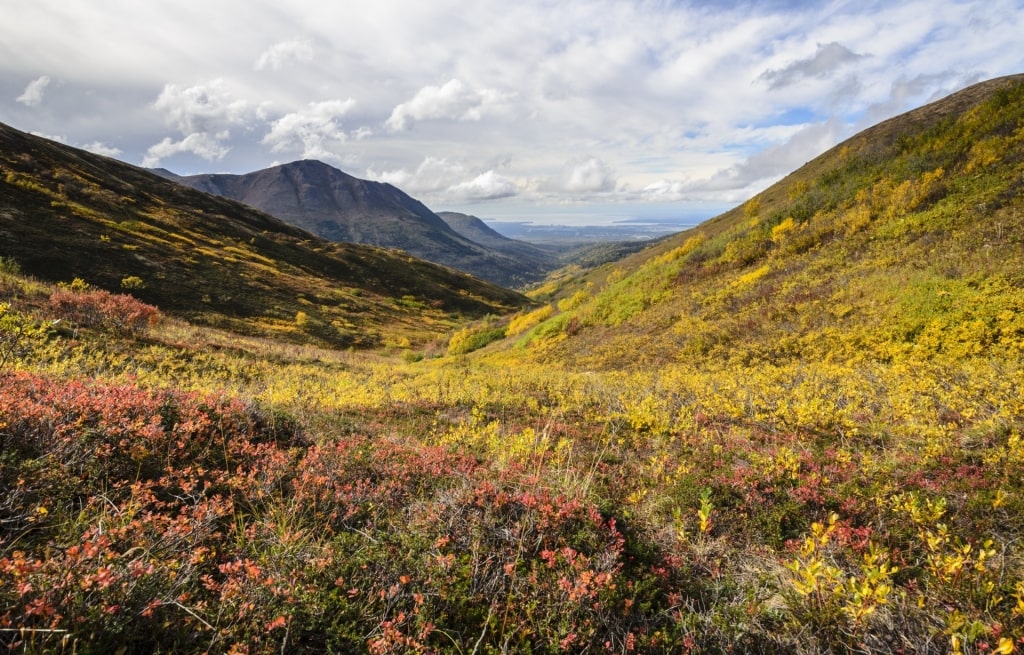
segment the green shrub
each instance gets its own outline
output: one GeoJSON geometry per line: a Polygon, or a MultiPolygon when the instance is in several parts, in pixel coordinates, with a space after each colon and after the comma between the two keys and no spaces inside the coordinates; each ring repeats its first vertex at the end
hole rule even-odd
{"type": "Polygon", "coordinates": [[[4,273],[12,275],[19,275],[22,269],[19,263],[14,258],[10,257],[0,256],[0,273],[4,273]]]}
{"type": "Polygon", "coordinates": [[[481,348],[506,336],[506,327],[468,327],[455,333],[449,341],[448,350],[449,355],[465,354],[481,348]]]}

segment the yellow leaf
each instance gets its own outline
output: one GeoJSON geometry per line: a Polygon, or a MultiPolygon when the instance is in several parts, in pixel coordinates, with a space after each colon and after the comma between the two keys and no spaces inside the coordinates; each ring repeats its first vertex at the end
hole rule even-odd
{"type": "Polygon", "coordinates": [[[1015,651],[1015,647],[1012,639],[1003,636],[999,641],[998,645],[993,652],[1002,655],[1009,655],[1015,651]]]}

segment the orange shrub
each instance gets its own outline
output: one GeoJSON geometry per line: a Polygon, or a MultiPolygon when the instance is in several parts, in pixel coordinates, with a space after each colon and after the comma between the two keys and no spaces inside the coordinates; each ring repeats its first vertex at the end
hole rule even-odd
{"type": "Polygon", "coordinates": [[[71,288],[56,289],[50,296],[49,305],[58,317],[84,327],[94,327],[124,334],[138,333],[156,321],[160,311],[154,306],[142,302],[128,294],[115,294],[99,289],[78,290],[71,288]]]}

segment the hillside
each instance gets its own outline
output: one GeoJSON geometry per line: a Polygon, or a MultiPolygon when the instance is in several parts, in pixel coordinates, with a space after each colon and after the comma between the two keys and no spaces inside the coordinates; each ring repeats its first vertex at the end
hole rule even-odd
{"type": "Polygon", "coordinates": [[[256,334],[273,334],[299,339],[315,339],[337,345],[371,345],[393,338],[431,339],[451,328],[457,314],[472,316],[505,311],[524,302],[517,294],[399,253],[366,246],[328,242],[239,203],[197,192],[135,167],[0,126],[0,256],[11,258],[27,273],[45,280],[70,282],[74,277],[115,292],[127,284],[138,298],[189,320],[256,334]],[[304,315],[303,326],[295,325],[299,311],[304,315]]]}
{"type": "Polygon", "coordinates": [[[195,189],[236,200],[266,212],[284,221],[332,241],[364,244],[403,250],[419,258],[454,268],[507,287],[515,287],[536,279],[538,274],[528,263],[521,263],[503,251],[476,242],[461,235],[424,205],[390,184],[361,180],[318,161],[304,160],[242,175],[206,174],[171,178],[195,189]]]}
{"type": "Polygon", "coordinates": [[[591,274],[563,280],[545,291],[563,299],[574,294],[573,309],[552,315],[539,329],[544,335],[566,334],[571,325],[571,338],[549,343],[544,357],[574,361],[585,367],[616,367],[708,360],[718,363],[779,364],[810,360],[891,360],[910,355],[943,359],[1020,349],[1024,328],[1024,120],[1022,80],[1018,75],[981,84],[867,130],[818,157],[740,207],[591,274]]]}

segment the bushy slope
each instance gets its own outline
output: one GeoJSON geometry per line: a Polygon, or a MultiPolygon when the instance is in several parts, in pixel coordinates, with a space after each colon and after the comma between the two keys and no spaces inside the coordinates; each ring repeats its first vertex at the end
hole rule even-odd
{"type": "Polygon", "coordinates": [[[891,360],[905,356],[949,358],[1000,353],[1017,357],[1024,345],[1024,90],[1020,76],[985,83],[865,131],[816,159],[739,208],[589,276],[562,282],[562,296],[578,294],[574,309],[557,314],[540,328],[543,335],[566,335],[571,325],[571,338],[549,344],[549,357],[573,360],[586,367],[613,367],[692,361],[782,364],[802,360],[891,360]]]}
{"type": "Polygon", "coordinates": [[[450,328],[454,314],[477,315],[504,311],[523,302],[517,294],[409,256],[372,247],[328,242],[241,204],[196,192],[143,170],[0,126],[0,256],[12,258],[28,273],[44,279],[70,282],[75,276],[112,291],[127,285],[134,295],[173,314],[242,331],[314,339],[338,345],[371,345],[389,338],[429,339],[450,328]],[[300,311],[305,318],[295,323],[300,311]]]}

